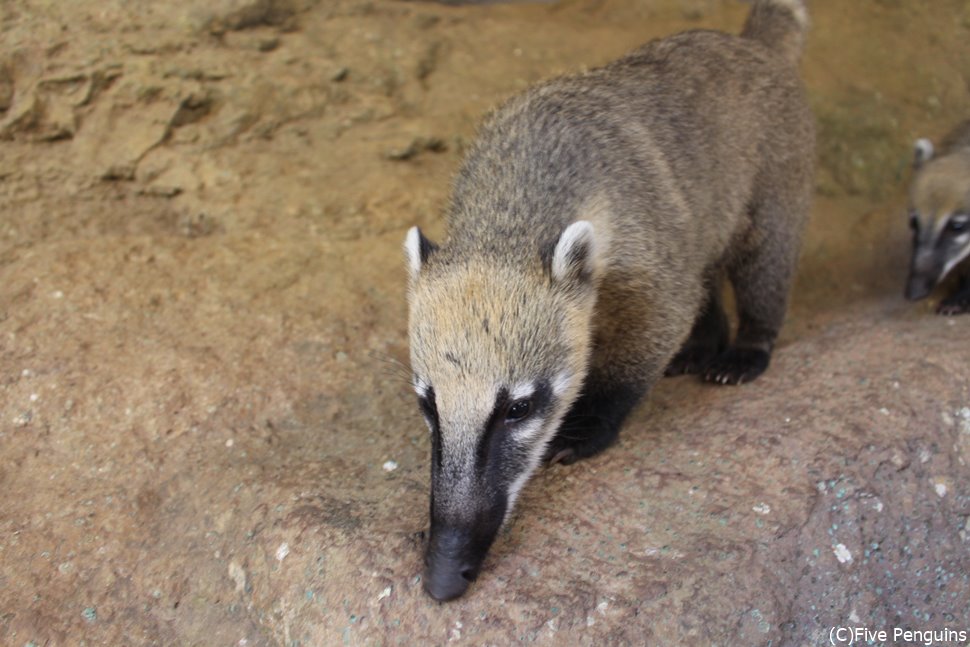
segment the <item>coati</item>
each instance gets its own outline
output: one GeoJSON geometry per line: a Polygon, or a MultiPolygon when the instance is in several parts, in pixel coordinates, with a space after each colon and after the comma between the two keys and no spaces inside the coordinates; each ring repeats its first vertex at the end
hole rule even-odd
{"type": "Polygon", "coordinates": [[[909,223],[913,233],[913,253],[905,293],[906,299],[917,300],[927,297],[936,285],[955,269],[959,272],[957,289],[939,303],[938,310],[939,314],[952,315],[970,312],[970,264],[962,262],[970,256],[970,119],[955,128],[941,143],[938,154],[929,139],[920,139],[915,143],[914,162],[915,174],[910,193],[909,223]]]}
{"type": "Polygon", "coordinates": [[[656,41],[604,67],[543,83],[509,100],[487,119],[455,178],[448,214],[448,239],[438,247],[413,227],[404,240],[409,273],[409,338],[414,387],[431,434],[430,531],[424,583],[431,597],[446,601],[464,594],[527,480],[543,459],[568,463],[597,453],[611,443],[633,407],[663,374],[695,373],[716,384],[741,384],[765,371],[784,315],[801,236],[813,193],[814,123],[796,70],[808,19],[801,0],[756,0],[740,37],[713,31],[691,31],[656,41]],[[733,283],[740,320],[733,345],[721,301],[722,277],[733,283]]]}

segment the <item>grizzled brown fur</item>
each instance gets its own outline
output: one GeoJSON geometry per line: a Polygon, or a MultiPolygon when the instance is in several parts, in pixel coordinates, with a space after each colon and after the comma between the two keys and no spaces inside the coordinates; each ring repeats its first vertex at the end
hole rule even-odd
{"type": "Polygon", "coordinates": [[[465,591],[448,569],[473,575],[520,488],[543,456],[571,462],[607,447],[632,407],[664,373],[700,372],[716,383],[749,381],[765,369],[783,318],[813,186],[814,124],[796,68],[808,18],[799,0],[758,0],[740,37],[712,31],[691,31],[655,41],[602,68],[545,82],[512,99],[488,118],[456,178],[448,216],[448,238],[439,249],[413,229],[406,243],[410,264],[410,333],[412,365],[439,461],[432,460],[432,527],[427,584],[430,594],[443,600],[465,591]],[[733,282],[740,318],[736,340],[731,346],[720,297],[724,275],[733,282]],[[528,419],[515,418],[520,406],[532,407],[528,419]]]}

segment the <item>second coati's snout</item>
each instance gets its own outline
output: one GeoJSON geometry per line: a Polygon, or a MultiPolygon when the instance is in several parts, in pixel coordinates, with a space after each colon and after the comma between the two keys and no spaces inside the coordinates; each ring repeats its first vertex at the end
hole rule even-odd
{"type": "Polygon", "coordinates": [[[448,250],[439,251],[415,228],[409,232],[406,243],[410,272],[412,370],[420,407],[432,434],[431,523],[425,575],[425,588],[435,599],[446,600],[461,595],[478,572],[488,550],[526,480],[540,463],[564,414],[578,394],[589,356],[589,331],[595,303],[597,250],[592,224],[578,221],[567,228],[547,254],[537,244],[532,263],[514,268],[465,262],[450,256],[448,250]]]}

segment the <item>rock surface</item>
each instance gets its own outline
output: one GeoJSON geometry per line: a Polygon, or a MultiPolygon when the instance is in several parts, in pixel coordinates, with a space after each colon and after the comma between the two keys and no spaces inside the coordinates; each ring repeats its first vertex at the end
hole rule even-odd
{"type": "Polygon", "coordinates": [[[412,223],[438,237],[451,174],[484,111],[535,80],[607,61],[649,38],[693,27],[740,28],[746,5],[719,0],[450,6],[388,0],[50,3],[16,0],[4,6],[0,63],[0,517],[0,643],[12,645],[294,645],[456,643],[807,645],[825,644],[831,626],[970,629],[970,317],[946,319],[901,298],[909,237],[903,217],[910,141],[940,134],[968,114],[970,8],[961,0],[922,3],[816,0],[804,73],[821,126],[818,194],[788,324],[770,372],[752,386],[714,389],[686,377],[665,381],[629,422],[618,445],[593,460],[540,472],[465,599],[440,606],[420,590],[422,534],[427,522],[428,440],[407,384],[403,261],[399,244],[412,223]]]}

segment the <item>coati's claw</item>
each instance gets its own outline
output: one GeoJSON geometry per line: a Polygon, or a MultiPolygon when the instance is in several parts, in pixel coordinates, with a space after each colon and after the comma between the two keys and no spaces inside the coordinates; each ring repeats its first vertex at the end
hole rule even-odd
{"type": "Polygon", "coordinates": [[[548,465],[551,466],[558,464],[567,465],[574,463],[577,459],[575,451],[571,448],[563,448],[554,454],[548,461],[548,465]]]}
{"type": "Polygon", "coordinates": [[[960,295],[951,297],[943,300],[939,305],[937,309],[937,313],[944,316],[953,316],[970,312],[970,295],[960,295]]]}
{"type": "Polygon", "coordinates": [[[710,363],[718,355],[718,349],[713,346],[695,346],[691,345],[683,348],[670,362],[664,373],[666,377],[671,377],[683,375],[697,375],[702,374],[710,363]]]}
{"type": "Polygon", "coordinates": [[[747,381],[753,380],[767,369],[770,359],[770,352],[758,349],[731,348],[713,360],[703,376],[705,381],[721,385],[740,385],[747,381]]]}

